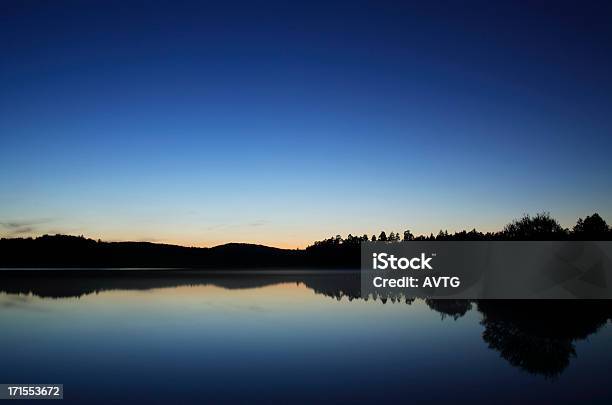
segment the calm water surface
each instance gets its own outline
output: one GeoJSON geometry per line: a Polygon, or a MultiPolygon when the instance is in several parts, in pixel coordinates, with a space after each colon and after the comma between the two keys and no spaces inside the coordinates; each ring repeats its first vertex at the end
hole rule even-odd
{"type": "Polygon", "coordinates": [[[0,287],[0,348],[0,383],[64,383],[65,401],[107,402],[113,400],[248,402],[265,401],[311,402],[316,400],[362,402],[389,400],[456,400],[513,403],[524,401],[612,401],[610,374],[612,362],[612,330],[607,312],[584,321],[566,321],[566,317],[584,319],[578,314],[554,314],[555,322],[540,329],[516,314],[525,307],[487,308],[485,303],[455,302],[394,302],[359,298],[353,283],[338,276],[273,276],[261,274],[252,276],[202,277],[179,279],[156,278],[147,283],[127,279],[119,281],[63,279],[55,285],[46,281],[2,280],[0,287]]]}

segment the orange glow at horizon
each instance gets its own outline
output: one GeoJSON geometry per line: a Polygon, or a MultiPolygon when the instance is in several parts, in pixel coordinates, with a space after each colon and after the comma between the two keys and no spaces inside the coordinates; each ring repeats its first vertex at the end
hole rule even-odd
{"type": "MultiPolygon", "coordinates": [[[[202,248],[208,248],[230,243],[238,243],[255,244],[284,249],[303,249],[317,241],[340,235],[345,238],[349,233],[356,236],[368,235],[369,239],[374,235],[378,236],[383,229],[388,235],[391,231],[401,233],[406,229],[410,229],[415,236],[422,235],[436,234],[441,228],[452,232],[464,230],[472,230],[472,226],[462,228],[458,226],[438,228],[434,232],[435,226],[422,226],[417,227],[403,226],[382,226],[359,233],[354,230],[342,230],[334,232],[330,230],[317,230],[306,227],[285,233],[282,229],[270,229],[236,228],[230,232],[226,229],[216,231],[196,232],[192,229],[178,230],[173,229],[169,231],[158,227],[143,226],[141,233],[119,227],[104,226],[105,224],[96,223],[87,229],[79,227],[72,228],[52,227],[46,229],[42,228],[34,232],[17,235],[0,235],[0,237],[36,237],[46,234],[82,235],[87,238],[109,242],[145,242],[202,248]],[[97,232],[91,230],[95,228],[102,228],[97,232]],[[148,235],[156,235],[152,237],[148,235]]],[[[497,230],[503,227],[499,224],[487,224],[487,226],[474,226],[478,230],[484,232],[497,230]]],[[[355,225],[355,229],[359,229],[359,225],[355,225]]],[[[332,228],[331,224],[328,228],[332,228]]]]}

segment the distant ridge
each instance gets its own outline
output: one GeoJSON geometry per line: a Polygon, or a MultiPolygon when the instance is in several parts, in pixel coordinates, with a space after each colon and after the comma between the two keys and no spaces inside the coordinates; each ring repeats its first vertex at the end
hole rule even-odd
{"type": "Polygon", "coordinates": [[[501,231],[483,233],[476,230],[451,233],[441,231],[435,236],[415,236],[407,229],[403,234],[392,232],[387,235],[384,231],[378,236],[337,236],[317,242],[305,249],[292,250],[245,243],[230,243],[208,248],[188,247],[148,242],[110,242],[98,241],[81,236],[47,235],[35,238],[0,238],[0,268],[193,268],[197,269],[208,268],[220,269],[231,268],[294,268],[307,267],[330,268],[360,268],[360,244],[369,240],[391,243],[401,241],[474,241],[497,240],[612,240],[612,228],[596,213],[578,220],[572,229],[564,228],[546,212],[532,216],[526,215],[507,224],[501,231]]]}
{"type": "Polygon", "coordinates": [[[76,267],[167,268],[246,268],[269,267],[298,267],[306,264],[304,250],[289,250],[255,244],[237,243],[230,243],[209,248],[187,247],[175,245],[146,242],[104,242],[77,236],[61,235],[46,235],[35,238],[0,239],[0,267],[9,268],[48,267],[52,268],[76,267]]]}

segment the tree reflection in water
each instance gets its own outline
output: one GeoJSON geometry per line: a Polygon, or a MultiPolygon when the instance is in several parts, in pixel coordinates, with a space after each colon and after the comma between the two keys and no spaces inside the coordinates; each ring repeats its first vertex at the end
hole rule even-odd
{"type": "MultiPolygon", "coordinates": [[[[474,307],[482,316],[481,324],[485,327],[482,336],[488,347],[499,352],[501,357],[512,365],[530,373],[552,378],[559,376],[568,366],[572,357],[576,356],[575,343],[595,333],[612,318],[612,303],[607,301],[547,300],[516,300],[442,300],[426,299],[425,304],[444,318],[459,319],[474,307]]],[[[109,290],[141,290],[176,287],[190,285],[212,285],[228,289],[255,288],[290,282],[302,284],[316,293],[339,300],[372,300],[386,304],[410,304],[415,300],[380,297],[361,297],[359,273],[347,272],[274,272],[260,273],[168,271],[56,271],[22,271],[3,271],[0,275],[0,292],[11,294],[28,294],[51,299],[77,297],[109,290]]]]}

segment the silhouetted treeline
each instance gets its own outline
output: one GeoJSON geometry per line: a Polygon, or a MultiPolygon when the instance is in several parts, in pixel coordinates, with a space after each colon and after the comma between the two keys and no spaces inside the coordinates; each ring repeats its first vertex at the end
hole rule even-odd
{"type": "Polygon", "coordinates": [[[507,241],[511,240],[522,241],[602,240],[612,240],[612,229],[600,215],[596,213],[583,219],[579,218],[574,226],[570,229],[562,227],[557,220],[551,217],[549,213],[540,213],[534,216],[526,215],[509,223],[500,231],[483,233],[475,229],[452,233],[440,230],[437,235],[433,234],[416,236],[408,229],[401,233],[392,231],[388,235],[384,230],[378,235],[369,236],[365,234],[361,236],[354,236],[350,233],[345,239],[339,235],[317,242],[306,248],[309,257],[315,258],[315,262],[324,262],[339,266],[360,267],[360,243],[368,241],[391,242],[408,241],[507,241]]]}
{"type": "Polygon", "coordinates": [[[612,240],[612,229],[597,213],[579,220],[572,229],[565,229],[546,212],[532,217],[527,215],[508,224],[500,231],[483,233],[476,230],[456,232],[452,234],[441,230],[437,235],[415,236],[408,230],[401,233],[383,231],[378,235],[348,236],[344,238],[338,236],[317,242],[303,250],[278,249],[259,245],[232,243],[211,248],[198,248],[142,242],[107,242],[73,236],[59,235],[34,238],[0,238],[0,267],[96,267],[207,268],[315,267],[320,268],[358,268],[360,264],[360,243],[366,241],[440,241],[531,240],[612,240]]]}

